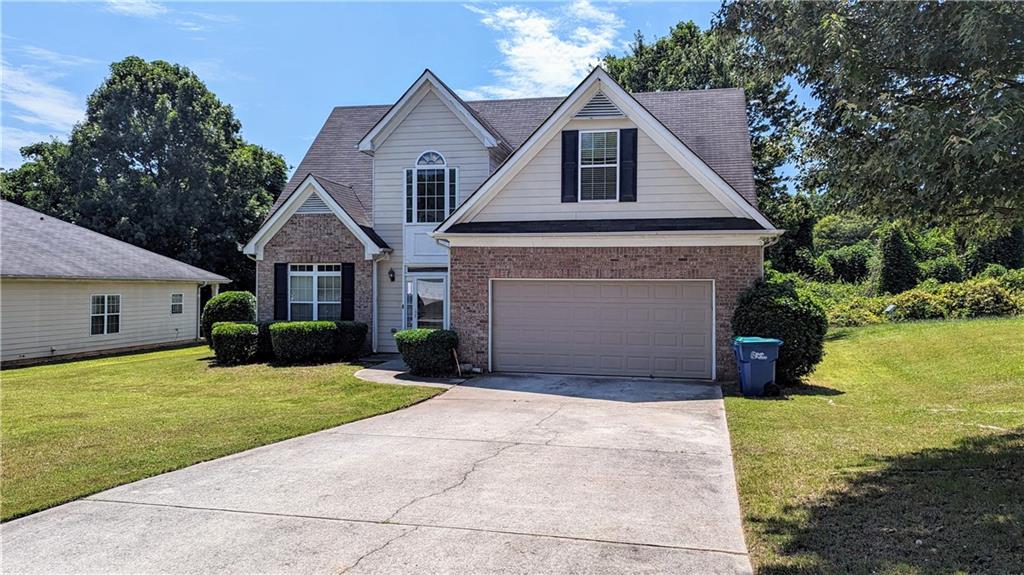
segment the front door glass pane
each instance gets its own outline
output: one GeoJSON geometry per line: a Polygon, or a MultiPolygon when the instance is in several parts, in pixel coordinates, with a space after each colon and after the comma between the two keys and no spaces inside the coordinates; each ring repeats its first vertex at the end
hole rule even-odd
{"type": "Polygon", "coordinates": [[[416,280],[416,311],[417,327],[442,329],[444,325],[444,313],[445,283],[443,278],[423,278],[416,280]]]}

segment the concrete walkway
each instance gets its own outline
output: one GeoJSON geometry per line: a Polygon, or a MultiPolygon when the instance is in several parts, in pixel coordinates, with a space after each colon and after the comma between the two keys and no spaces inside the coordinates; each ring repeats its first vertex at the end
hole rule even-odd
{"type": "Polygon", "coordinates": [[[750,573],[742,532],[722,400],[717,386],[627,379],[544,376],[487,376],[473,379],[415,407],[212,461],[117,488],[0,526],[4,572],[65,572],[488,573],[750,573]]]}

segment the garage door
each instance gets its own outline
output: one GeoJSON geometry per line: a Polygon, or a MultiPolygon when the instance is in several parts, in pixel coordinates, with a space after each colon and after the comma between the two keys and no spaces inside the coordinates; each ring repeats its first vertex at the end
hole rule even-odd
{"type": "Polygon", "coordinates": [[[495,371],[504,371],[697,378],[711,378],[713,346],[712,281],[676,281],[494,280],[492,287],[492,357],[495,371]]]}

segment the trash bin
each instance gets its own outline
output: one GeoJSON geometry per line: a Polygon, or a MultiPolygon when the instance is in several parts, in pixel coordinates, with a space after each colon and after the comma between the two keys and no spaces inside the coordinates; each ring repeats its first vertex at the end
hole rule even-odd
{"type": "Polygon", "coordinates": [[[778,351],[783,342],[779,339],[755,337],[736,337],[733,341],[733,348],[735,353],[739,375],[741,392],[744,396],[753,397],[765,396],[765,386],[774,386],[775,380],[775,363],[778,357],[778,351]]]}

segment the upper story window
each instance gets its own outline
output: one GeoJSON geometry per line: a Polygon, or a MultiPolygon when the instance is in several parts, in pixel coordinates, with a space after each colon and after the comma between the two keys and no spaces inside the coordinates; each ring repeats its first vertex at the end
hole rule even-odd
{"type": "Polygon", "coordinates": [[[405,170],[406,223],[440,223],[458,206],[458,170],[448,166],[443,156],[437,152],[427,151],[420,155],[416,162],[415,167],[405,170]]]}
{"type": "Polygon", "coordinates": [[[579,136],[579,201],[614,201],[618,200],[619,162],[619,134],[617,130],[610,131],[580,131],[579,136]]]}

